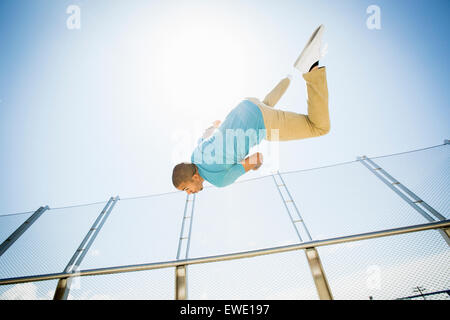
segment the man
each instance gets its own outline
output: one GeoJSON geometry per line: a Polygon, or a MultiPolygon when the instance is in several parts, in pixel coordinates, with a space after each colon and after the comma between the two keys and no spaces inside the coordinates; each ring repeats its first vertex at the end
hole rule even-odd
{"type": "Polygon", "coordinates": [[[189,194],[201,191],[205,180],[218,187],[224,187],[234,182],[237,178],[250,170],[257,170],[263,163],[262,153],[257,152],[247,157],[250,148],[260,143],[263,138],[269,141],[287,141],[320,136],[329,132],[330,126],[328,107],[328,93],[325,67],[318,67],[319,59],[325,55],[321,53],[321,44],[324,28],[322,24],[314,32],[300,55],[293,66],[302,73],[307,85],[308,101],[308,115],[279,110],[274,108],[290,84],[290,76],[281,80],[262,102],[256,98],[246,98],[228,114],[223,123],[217,120],[205,132],[191,156],[192,163],[184,162],[177,164],[173,170],[172,180],[174,185],[178,190],[185,191],[189,194]]]}

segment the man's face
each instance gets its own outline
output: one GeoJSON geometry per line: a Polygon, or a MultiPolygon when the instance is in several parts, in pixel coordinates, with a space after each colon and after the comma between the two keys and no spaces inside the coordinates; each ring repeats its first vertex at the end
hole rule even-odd
{"type": "Polygon", "coordinates": [[[202,190],[203,188],[203,183],[200,178],[198,174],[195,174],[189,182],[185,182],[181,183],[179,187],[177,188],[178,190],[185,191],[189,194],[196,193],[202,190]]]}

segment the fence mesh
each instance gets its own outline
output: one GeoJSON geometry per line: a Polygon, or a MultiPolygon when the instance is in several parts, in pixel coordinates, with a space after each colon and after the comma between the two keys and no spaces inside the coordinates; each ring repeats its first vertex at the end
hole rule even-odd
{"type": "Polygon", "coordinates": [[[318,299],[317,292],[314,285],[304,251],[295,251],[251,258],[188,266],[188,299],[228,299],[232,300],[243,299],[268,299],[272,300],[283,299],[318,299]]]}
{"type": "Polygon", "coordinates": [[[385,157],[373,160],[398,180],[445,217],[450,219],[450,204],[449,197],[450,175],[450,162],[449,145],[438,148],[429,149],[412,153],[408,153],[390,157],[385,157]]]}
{"type": "Polygon", "coordinates": [[[115,274],[111,275],[91,276],[81,277],[77,278],[71,285],[68,299],[73,300],[164,300],[173,299],[175,290],[173,278],[175,273],[174,268],[167,268],[148,271],[115,274]]]}
{"type": "Polygon", "coordinates": [[[179,193],[175,193],[162,196],[129,200],[119,200],[99,233],[92,246],[90,252],[83,261],[80,267],[84,269],[89,269],[122,265],[137,264],[147,262],[157,262],[175,259],[185,202],[185,194],[179,193]]]}
{"type": "MultiPolygon", "coordinates": [[[[188,205],[186,215],[193,223],[190,237],[189,258],[203,257],[300,243],[291,219],[302,218],[313,240],[317,240],[420,224],[428,222],[423,216],[358,161],[354,161],[318,169],[281,173],[287,189],[277,184],[281,181],[270,176],[240,182],[225,188],[206,187],[195,197],[193,218],[188,205]],[[285,202],[291,195],[297,207],[291,202],[285,202]]],[[[441,231],[426,231],[322,247],[317,247],[334,299],[449,299],[450,279],[450,251],[441,231]],[[424,295],[418,295],[418,287],[424,295]]],[[[80,270],[175,260],[180,240],[181,226],[187,198],[183,191],[163,194],[125,199],[118,201],[80,266],[80,270]]],[[[304,252],[302,250],[235,260],[187,266],[188,299],[319,299],[304,252]]],[[[62,272],[105,205],[105,202],[47,210],[0,258],[0,279],[62,272]]],[[[449,149],[446,144],[440,147],[371,159],[445,217],[450,218],[449,188],[450,184],[449,149]]],[[[171,268],[156,270],[75,278],[68,299],[174,299],[175,271],[171,268]]],[[[56,287],[57,280],[0,286],[0,299],[52,299],[56,287]]],[[[19,227],[32,213],[0,215],[0,243],[19,227]]],[[[309,240],[305,229],[299,228],[303,242],[309,240]]],[[[188,239],[183,239],[181,243],[184,249],[180,258],[184,258],[188,239]]],[[[183,236],[187,236],[190,221],[186,220],[183,236]]]]}
{"type": "Polygon", "coordinates": [[[418,286],[424,287],[427,292],[441,291],[450,288],[450,251],[447,244],[438,231],[432,230],[383,238],[367,240],[318,248],[322,263],[335,299],[383,299],[396,299],[413,295],[413,289],[418,286]]]}
{"type": "MultiPolygon", "coordinates": [[[[55,273],[62,272],[77,249],[85,235],[88,231],[103,208],[105,204],[98,204],[81,207],[49,210],[45,211],[23,235],[0,257],[0,278],[7,278],[40,274],[47,273],[55,273]]],[[[3,223],[3,219],[11,219],[9,217],[0,218],[3,223]]]]}
{"type": "Polygon", "coordinates": [[[6,285],[0,286],[0,300],[52,300],[57,286],[57,280],[52,280],[50,281],[30,282],[26,283],[10,285],[6,285]]]}

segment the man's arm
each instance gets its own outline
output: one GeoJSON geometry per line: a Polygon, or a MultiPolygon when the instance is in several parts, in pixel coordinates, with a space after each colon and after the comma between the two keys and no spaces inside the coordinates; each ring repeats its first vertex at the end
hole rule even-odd
{"type": "Polygon", "coordinates": [[[243,165],[245,172],[248,172],[250,170],[256,170],[262,165],[263,161],[263,157],[262,153],[257,152],[244,159],[241,163],[243,165]]]}
{"type": "Polygon", "coordinates": [[[235,182],[236,179],[250,170],[257,170],[262,164],[262,153],[255,153],[243,160],[242,162],[234,164],[228,171],[224,177],[222,183],[219,187],[223,187],[235,182]]]}

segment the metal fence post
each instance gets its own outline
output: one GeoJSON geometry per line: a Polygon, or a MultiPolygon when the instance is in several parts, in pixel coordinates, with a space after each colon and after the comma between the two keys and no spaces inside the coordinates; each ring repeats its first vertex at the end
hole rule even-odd
{"type": "Polygon", "coordinates": [[[177,266],[175,269],[175,277],[176,281],[175,290],[175,299],[178,300],[186,300],[187,296],[186,275],[186,265],[180,265],[182,266],[177,266]]]}
{"type": "Polygon", "coordinates": [[[185,259],[189,258],[188,257],[189,250],[190,244],[190,240],[192,228],[192,223],[193,219],[195,202],[196,198],[196,194],[193,194],[192,199],[189,199],[189,193],[186,197],[184,212],[182,220],[182,225],[180,233],[176,258],[177,260],[180,259],[181,252],[182,250],[183,240],[187,240],[185,243],[185,259]],[[188,232],[186,236],[184,236],[185,226],[185,222],[188,218],[190,220],[188,232]],[[190,202],[192,202],[191,211],[189,216],[187,215],[187,211],[189,201],[190,202]]]}
{"type": "Polygon", "coordinates": [[[311,247],[306,249],[305,250],[306,255],[310,268],[315,284],[320,300],[334,300],[326,277],[323,268],[319,255],[315,247],[311,247]]]}
{"type": "Polygon", "coordinates": [[[2,256],[16,240],[18,240],[23,233],[47,210],[50,208],[46,205],[45,207],[41,207],[37,210],[8,237],[0,246],[0,256],[2,256]]]}
{"type": "MultiPolygon", "coordinates": [[[[303,228],[309,240],[312,240],[310,233],[304,221],[294,200],[289,191],[287,185],[278,170],[277,173],[281,181],[280,185],[276,180],[274,173],[272,176],[274,182],[277,188],[290,218],[292,224],[296,232],[300,242],[303,242],[298,225],[299,221],[303,226],[303,228]],[[292,203],[299,219],[294,219],[289,210],[287,203],[292,203]],[[288,200],[286,200],[281,191],[280,187],[284,187],[287,194],[288,200]]],[[[320,260],[319,254],[315,247],[305,249],[306,255],[318,294],[321,300],[332,300],[333,298],[325,273],[320,260]]]]}
{"type": "MultiPolygon", "coordinates": [[[[64,270],[64,273],[76,273],[79,266],[84,258],[99,232],[104,224],[119,198],[118,196],[115,198],[111,197],[105,206],[84,238],[72,257],[64,270]]],[[[72,276],[71,278],[63,278],[59,280],[55,292],[54,296],[54,300],[67,300],[72,280],[72,276]]]]}
{"type": "MultiPolygon", "coordinates": [[[[193,194],[192,199],[189,199],[191,195],[187,194],[186,199],[180,234],[176,258],[178,260],[180,259],[183,243],[185,243],[184,255],[184,259],[188,258],[191,236],[192,227],[194,215],[194,211],[196,196],[196,194],[193,194]],[[185,229],[185,223],[188,218],[189,220],[189,228],[186,236],[184,235],[185,229]],[[192,203],[190,214],[191,215],[187,215],[188,210],[187,210],[189,201],[192,203]]],[[[187,299],[187,266],[176,267],[175,273],[176,272],[176,285],[175,300],[183,300],[187,299]]]]}

